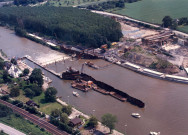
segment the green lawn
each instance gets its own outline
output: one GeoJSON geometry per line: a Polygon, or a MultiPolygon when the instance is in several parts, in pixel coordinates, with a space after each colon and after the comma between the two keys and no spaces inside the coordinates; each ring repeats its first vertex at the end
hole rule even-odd
{"type": "Polygon", "coordinates": [[[15,128],[16,129],[21,130],[19,131],[23,132],[27,134],[34,135],[49,135],[51,134],[44,131],[40,131],[42,130],[40,128],[29,121],[24,119],[21,117],[17,117],[13,114],[11,115],[6,117],[0,118],[0,122],[4,123],[5,124],[15,128]]]}
{"type": "Polygon", "coordinates": [[[113,12],[131,17],[136,19],[145,21],[147,22],[156,23],[160,24],[164,16],[169,15],[174,18],[187,17],[188,17],[188,1],[186,0],[140,0],[142,1],[131,3],[125,3],[125,8],[123,9],[118,10],[113,12]]]}
{"type": "Polygon", "coordinates": [[[55,109],[59,109],[57,108],[61,109],[62,107],[62,105],[57,102],[51,103],[46,103],[44,99],[44,93],[40,94],[42,95],[33,98],[32,100],[38,104],[40,105],[39,111],[44,112],[46,114],[51,114],[51,111],[55,109]]]}

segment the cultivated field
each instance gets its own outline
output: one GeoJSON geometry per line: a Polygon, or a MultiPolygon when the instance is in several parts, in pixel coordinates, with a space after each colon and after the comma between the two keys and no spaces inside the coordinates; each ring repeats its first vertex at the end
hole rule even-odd
{"type": "Polygon", "coordinates": [[[187,17],[188,17],[188,0],[142,0],[142,1],[131,3],[126,3],[124,9],[117,9],[116,11],[112,11],[119,14],[120,14],[129,16],[136,19],[141,20],[148,22],[161,24],[162,18],[167,15],[169,15],[174,18],[187,17]]]}

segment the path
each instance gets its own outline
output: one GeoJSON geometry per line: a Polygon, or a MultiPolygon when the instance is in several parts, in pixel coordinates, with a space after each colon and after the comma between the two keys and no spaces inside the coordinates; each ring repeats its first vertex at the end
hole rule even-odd
{"type": "Polygon", "coordinates": [[[6,134],[13,135],[27,135],[11,127],[4,124],[0,123],[0,130],[4,131],[6,134]]]}

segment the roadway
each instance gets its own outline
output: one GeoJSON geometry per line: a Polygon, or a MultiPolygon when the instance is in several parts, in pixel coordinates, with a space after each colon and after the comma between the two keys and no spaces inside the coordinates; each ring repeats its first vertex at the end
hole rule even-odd
{"type": "Polygon", "coordinates": [[[40,128],[44,128],[45,129],[52,134],[57,135],[69,135],[69,134],[65,132],[60,130],[55,126],[46,121],[47,120],[42,119],[39,117],[29,113],[29,112],[26,111],[16,106],[4,101],[0,99],[0,103],[5,105],[10,108],[15,112],[20,114],[21,115],[25,118],[36,124],[40,126],[40,128]]]}

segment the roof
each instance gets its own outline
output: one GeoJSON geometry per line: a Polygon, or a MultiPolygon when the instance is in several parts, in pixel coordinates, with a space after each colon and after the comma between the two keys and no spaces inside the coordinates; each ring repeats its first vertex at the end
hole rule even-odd
{"type": "Polygon", "coordinates": [[[25,103],[28,105],[32,105],[36,106],[37,105],[34,101],[30,100],[25,103]]]}
{"type": "Polygon", "coordinates": [[[70,121],[72,124],[76,125],[81,123],[82,121],[80,118],[76,117],[70,121]]]}

